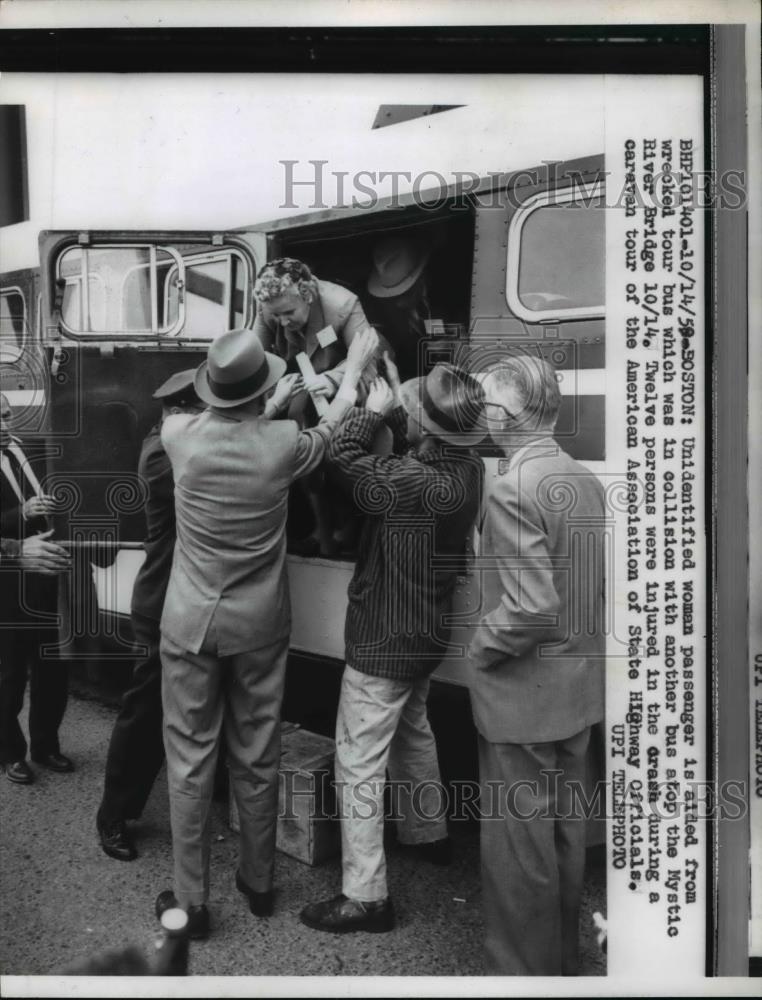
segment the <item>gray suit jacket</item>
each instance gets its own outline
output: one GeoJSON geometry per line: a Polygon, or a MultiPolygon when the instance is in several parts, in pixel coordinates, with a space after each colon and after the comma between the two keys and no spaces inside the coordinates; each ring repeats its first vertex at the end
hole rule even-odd
{"type": "Polygon", "coordinates": [[[604,713],[604,497],[600,481],[550,439],[517,454],[488,497],[482,533],[480,566],[483,614],[470,646],[470,687],[475,722],[482,735],[492,743],[536,743],[564,739],[601,720],[604,713]]]}
{"type": "Polygon", "coordinates": [[[177,535],[174,558],[161,621],[161,631],[184,649],[198,653],[211,624],[215,628],[219,655],[231,655],[268,646],[290,633],[290,607],[286,568],[285,526],[289,488],[294,479],[311,471],[321,462],[331,429],[351,404],[337,396],[318,427],[300,432],[295,422],[209,409],[198,415],[176,414],[164,421],[161,440],[174,468],[177,535]]]}

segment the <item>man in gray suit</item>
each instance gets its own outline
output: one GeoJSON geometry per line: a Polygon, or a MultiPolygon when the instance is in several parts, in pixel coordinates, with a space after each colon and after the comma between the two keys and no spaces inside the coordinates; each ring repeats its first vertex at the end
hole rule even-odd
{"type": "MultiPolygon", "coordinates": [[[[188,911],[190,937],[205,938],[209,930],[209,814],[220,734],[224,727],[232,786],[240,816],[240,865],[235,879],[253,914],[266,917],[272,912],[281,708],[290,628],[285,536],[288,491],[292,481],[318,467],[334,424],[354,402],[356,386],[378,343],[375,332],[367,329],[353,338],[340,389],[318,427],[302,432],[294,421],[267,419],[273,404],[264,405],[265,394],[278,383],[286,368],[284,360],[265,352],[259,340],[248,331],[231,331],[216,339],[195,376],[195,390],[209,408],[199,415],[178,414],[165,420],[161,437],[174,474],[177,536],[173,565],[161,620],[162,693],[174,860],[174,889],[161,892],[156,903],[157,916],[176,904],[188,911]]],[[[284,393],[276,389],[287,405],[289,392],[302,388],[296,377],[284,393]]]]}
{"type": "Polygon", "coordinates": [[[585,857],[585,823],[578,793],[584,789],[586,753],[591,725],[603,719],[605,650],[603,556],[604,494],[599,480],[560,448],[552,436],[561,400],[554,369],[543,360],[521,355],[503,361],[485,381],[491,434],[509,460],[488,497],[481,540],[482,617],[470,646],[472,707],[478,731],[480,765],[482,878],[487,973],[502,975],[575,975],[578,970],[578,926],[585,857]]]}

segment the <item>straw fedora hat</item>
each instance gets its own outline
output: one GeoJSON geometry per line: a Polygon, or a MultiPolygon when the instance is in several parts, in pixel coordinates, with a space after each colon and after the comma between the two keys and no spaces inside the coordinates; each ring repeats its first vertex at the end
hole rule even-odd
{"type": "Polygon", "coordinates": [[[196,393],[204,403],[220,408],[231,408],[253,400],[267,391],[281,378],[286,369],[286,362],[281,358],[264,350],[257,336],[250,330],[233,330],[224,333],[210,345],[206,361],[202,363],[196,371],[194,382],[196,393]]]}
{"type": "Polygon", "coordinates": [[[429,433],[447,443],[462,446],[473,446],[485,437],[486,432],[484,391],[479,383],[464,370],[453,365],[441,363],[434,366],[427,376],[406,381],[401,387],[401,398],[404,407],[409,414],[414,412],[422,427],[429,433]]]}
{"type": "Polygon", "coordinates": [[[391,236],[378,241],[373,250],[373,270],[367,281],[367,288],[371,295],[382,298],[400,295],[411,287],[421,274],[428,260],[428,253],[416,245],[414,241],[398,236],[391,236]]]}

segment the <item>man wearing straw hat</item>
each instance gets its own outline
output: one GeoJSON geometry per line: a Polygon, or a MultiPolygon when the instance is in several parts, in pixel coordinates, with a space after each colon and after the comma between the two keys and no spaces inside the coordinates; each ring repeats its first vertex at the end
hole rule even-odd
{"type": "MultiPolygon", "coordinates": [[[[162,692],[174,861],[174,889],[161,892],[156,903],[157,916],[175,904],[189,912],[190,937],[205,938],[209,930],[209,814],[220,735],[224,728],[232,787],[240,817],[240,861],[235,883],[257,917],[272,913],[281,709],[290,626],[285,537],[288,490],[293,481],[318,467],[334,424],[350,406],[364,367],[378,345],[376,334],[368,329],[353,339],[339,393],[318,426],[302,432],[293,421],[265,419],[265,396],[285,374],[286,362],[267,351],[249,331],[228,331],[213,343],[195,378],[196,393],[209,408],[198,416],[182,414],[167,418],[161,434],[174,474],[177,541],[161,622],[162,692]]],[[[296,376],[275,389],[283,397],[302,388],[296,376]]]]}

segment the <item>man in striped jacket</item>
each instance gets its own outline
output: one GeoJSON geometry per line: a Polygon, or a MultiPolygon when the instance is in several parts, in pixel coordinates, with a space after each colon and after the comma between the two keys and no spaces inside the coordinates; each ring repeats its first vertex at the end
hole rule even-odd
{"type": "Polygon", "coordinates": [[[448,862],[450,845],[440,797],[441,784],[435,743],[425,710],[430,675],[448,650],[449,626],[445,624],[455,586],[457,562],[478,512],[483,478],[483,463],[469,447],[482,438],[483,393],[480,385],[463,371],[450,365],[437,365],[426,378],[412,379],[401,386],[394,364],[385,356],[390,385],[380,378],[373,383],[364,409],[354,408],[333,433],[326,455],[352,489],[355,503],[365,517],[354,576],[349,587],[345,632],[346,656],[336,730],[336,778],[342,817],[343,893],[331,899],[306,906],[300,920],[314,929],[332,932],[392,930],[396,920],[388,894],[383,844],[385,775],[388,766],[400,807],[399,839],[437,863],[448,862]],[[394,434],[395,454],[384,456],[373,454],[372,443],[385,417],[394,434]]]}

